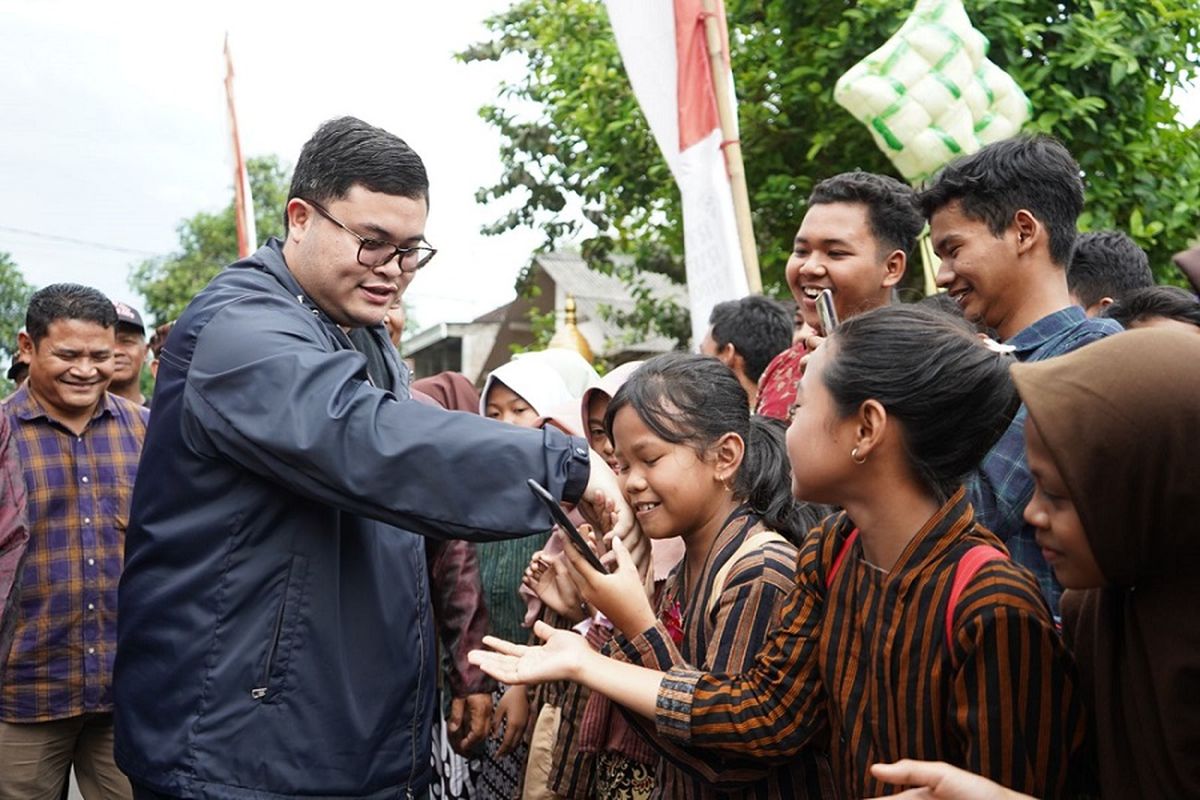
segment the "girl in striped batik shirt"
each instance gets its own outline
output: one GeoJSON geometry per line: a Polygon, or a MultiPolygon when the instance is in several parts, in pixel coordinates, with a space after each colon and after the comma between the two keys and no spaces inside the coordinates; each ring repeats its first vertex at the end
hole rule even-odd
{"type": "Polygon", "coordinates": [[[569,633],[538,628],[547,644],[529,649],[489,640],[499,653],[471,655],[485,670],[506,681],[577,680],[654,722],[659,737],[690,747],[774,761],[828,746],[840,797],[866,797],[887,791],[868,771],[872,763],[914,757],[953,763],[1040,797],[1072,796],[1086,773],[1085,722],[1073,667],[1031,574],[1007,559],[1001,542],[975,522],[961,483],[1007,425],[1018,404],[1006,356],[984,346],[962,322],[939,311],[889,306],[848,319],[811,358],[799,388],[788,440],[794,492],[803,499],[844,508],[810,533],[800,550],[795,586],[777,627],[749,670],[736,674],[709,674],[685,662],[655,628],[644,627],[635,566],[617,544],[619,570],[603,576],[569,553],[580,591],[628,634],[640,666],[605,660],[569,633]]]}

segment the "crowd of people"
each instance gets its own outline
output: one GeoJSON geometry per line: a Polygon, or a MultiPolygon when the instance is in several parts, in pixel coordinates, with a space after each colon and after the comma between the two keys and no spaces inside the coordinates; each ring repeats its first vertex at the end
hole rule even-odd
{"type": "MultiPolygon", "coordinates": [[[[287,200],[285,234],[220,273],[177,319],[148,332],[137,310],[84,285],[52,284],[31,297],[0,427],[0,798],[60,798],[73,768],[84,798],[187,798],[801,798],[1200,797],[1200,629],[1192,559],[1199,557],[1200,299],[1184,289],[1156,285],[1147,255],[1123,232],[1076,232],[1085,196],[1078,166],[1062,144],[1045,136],[1008,139],[954,161],[919,192],[886,175],[835,174],[813,188],[785,270],[794,307],[760,295],[718,303],[695,353],[673,352],[599,372],[571,349],[522,353],[474,382],[455,372],[414,379],[399,352],[404,290],[437,252],[423,239],[430,187],[420,157],[398,137],[350,117],[327,121],[301,149],[287,200]],[[941,292],[914,304],[896,298],[927,225],[941,292]],[[570,516],[558,527],[525,481],[541,483],[570,516]],[[817,311],[824,291],[832,294],[836,325],[817,311]],[[154,394],[142,396],[148,352],[154,394]]],[[[1200,251],[1178,258],[1200,283],[1200,251]]]]}

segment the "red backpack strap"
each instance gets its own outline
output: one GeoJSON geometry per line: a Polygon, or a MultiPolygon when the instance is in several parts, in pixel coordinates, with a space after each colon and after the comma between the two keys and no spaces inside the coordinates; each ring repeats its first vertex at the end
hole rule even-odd
{"type": "Polygon", "coordinates": [[[835,577],[843,562],[854,545],[859,535],[859,531],[856,527],[847,537],[835,558],[829,571],[826,575],[825,584],[826,591],[828,591],[835,577]]]}
{"type": "Polygon", "coordinates": [[[982,544],[971,548],[961,557],[956,566],[945,617],[945,627],[947,647],[952,650],[954,613],[961,595],[969,583],[984,565],[994,560],[1007,559],[1006,554],[995,547],[982,544]]]}

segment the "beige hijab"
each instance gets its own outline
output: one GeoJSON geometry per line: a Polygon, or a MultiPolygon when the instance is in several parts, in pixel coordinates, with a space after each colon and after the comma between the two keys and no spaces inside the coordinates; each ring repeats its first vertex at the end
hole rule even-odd
{"type": "Polygon", "coordinates": [[[1064,479],[1108,586],[1066,594],[1063,599],[1064,629],[1073,644],[1082,677],[1093,701],[1101,793],[1106,797],[1200,797],[1200,338],[1186,332],[1148,329],[1125,332],[1061,357],[1012,367],[1016,384],[1064,479]]]}

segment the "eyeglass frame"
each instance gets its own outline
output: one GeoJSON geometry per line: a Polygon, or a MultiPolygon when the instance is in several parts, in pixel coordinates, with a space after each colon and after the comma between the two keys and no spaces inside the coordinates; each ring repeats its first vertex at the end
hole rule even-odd
{"type": "Polygon", "coordinates": [[[297,197],[312,206],[324,217],[357,239],[360,245],[356,254],[357,264],[372,269],[381,267],[389,263],[392,259],[396,259],[401,271],[407,273],[415,273],[427,264],[437,254],[438,250],[431,246],[401,247],[385,240],[361,236],[335,217],[319,203],[307,198],[297,197]],[[393,247],[393,253],[375,265],[362,261],[362,249],[369,245],[373,246],[384,245],[393,247]],[[408,253],[426,251],[426,256],[418,261],[415,267],[410,269],[405,267],[404,258],[408,253]]]}

